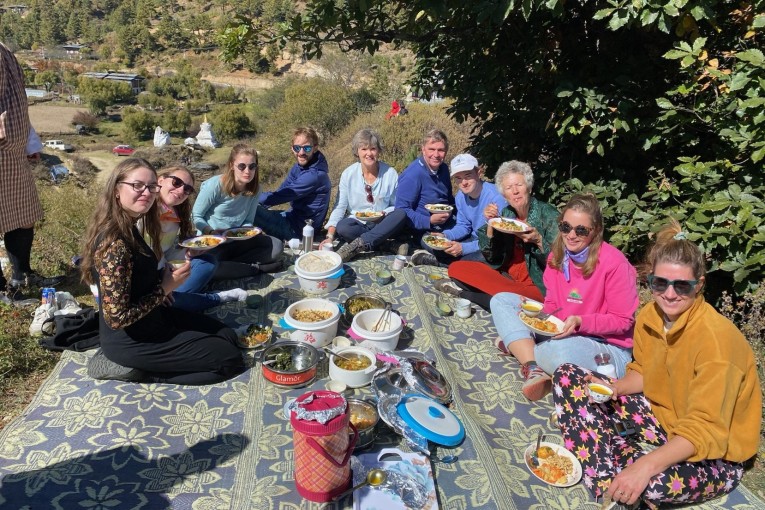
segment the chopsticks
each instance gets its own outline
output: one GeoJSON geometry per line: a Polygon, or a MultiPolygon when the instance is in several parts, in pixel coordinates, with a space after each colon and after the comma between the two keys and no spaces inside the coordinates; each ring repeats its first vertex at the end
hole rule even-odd
{"type": "Polygon", "coordinates": [[[390,314],[392,313],[390,304],[388,304],[385,309],[383,313],[373,327],[371,331],[374,332],[379,332],[383,328],[388,329],[390,326],[390,314]]]}

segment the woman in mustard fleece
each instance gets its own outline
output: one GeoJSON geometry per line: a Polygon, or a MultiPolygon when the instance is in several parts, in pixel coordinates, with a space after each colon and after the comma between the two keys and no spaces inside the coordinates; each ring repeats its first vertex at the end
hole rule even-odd
{"type": "Polygon", "coordinates": [[[674,220],[660,231],[646,261],[647,280],[654,298],[637,316],[634,334],[633,362],[628,365],[625,377],[617,380],[600,380],[588,371],[571,364],[563,364],[554,372],[554,402],[566,446],[583,463],[585,484],[598,497],[607,495],[621,508],[636,508],[641,504],[653,509],[660,505],[698,503],[727,493],[734,489],[743,475],[743,463],[757,452],[760,436],[762,397],[753,352],[741,332],[704,300],[705,260],[699,248],[685,237],[679,224],[674,220]],[[612,400],[605,404],[595,404],[587,399],[589,381],[603,382],[614,391],[612,400]]]}

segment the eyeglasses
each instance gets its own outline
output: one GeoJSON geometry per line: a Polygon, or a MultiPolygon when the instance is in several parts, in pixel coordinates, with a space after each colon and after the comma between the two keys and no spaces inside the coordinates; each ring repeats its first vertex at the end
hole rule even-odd
{"type": "Polygon", "coordinates": [[[365,187],[365,191],[367,195],[366,199],[368,203],[374,203],[374,198],[372,192],[372,186],[366,183],[365,187]]]}
{"type": "Polygon", "coordinates": [[[167,178],[171,180],[171,186],[175,189],[183,187],[183,193],[186,195],[190,195],[196,191],[193,186],[185,183],[183,180],[176,176],[168,175],[167,178]]]}
{"type": "Polygon", "coordinates": [[[131,186],[134,191],[141,193],[148,188],[150,193],[158,193],[162,187],[155,183],[151,184],[147,184],[138,181],[136,182],[118,181],[118,184],[126,184],[131,186]]]}
{"type": "Polygon", "coordinates": [[[573,229],[577,237],[587,237],[591,233],[594,228],[589,228],[582,225],[578,225],[574,227],[567,222],[564,221],[559,223],[558,228],[561,233],[565,235],[569,234],[573,229]]]}
{"type": "Polygon", "coordinates": [[[313,145],[294,145],[293,144],[292,149],[296,154],[300,152],[302,148],[306,155],[307,155],[311,153],[313,148],[313,145]]]}
{"type": "Polygon", "coordinates": [[[650,273],[647,277],[648,283],[652,291],[659,292],[664,292],[671,286],[673,286],[676,293],[682,296],[688,295],[692,293],[699,282],[699,280],[669,280],[665,278],[656,276],[650,273]]]}
{"type": "Polygon", "coordinates": [[[249,170],[254,170],[258,168],[258,162],[254,162],[249,164],[241,163],[237,164],[236,167],[239,171],[243,171],[247,168],[249,168],[249,170]]]}

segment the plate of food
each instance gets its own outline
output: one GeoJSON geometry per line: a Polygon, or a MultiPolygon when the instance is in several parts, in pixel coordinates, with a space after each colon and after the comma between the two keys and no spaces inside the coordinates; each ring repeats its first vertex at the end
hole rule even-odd
{"type": "Polygon", "coordinates": [[[214,248],[226,240],[226,237],[215,235],[203,235],[184,240],[178,244],[185,248],[189,248],[200,251],[210,250],[210,249],[214,248]]]}
{"type": "Polygon", "coordinates": [[[426,204],[425,207],[431,214],[442,213],[450,213],[453,211],[454,207],[450,205],[446,204],[426,204]]]}
{"type": "Polygon", "coordinates": [[[536,317],[532,317],[521,311],[519,313],[519,317],[530,330],[540,335],[547,336],[554,336],[559,334],[563,329],[563,321],[552,315],[544,319],[540,319],[536,317]]]}
{"type": "Polygon", "coordinates": [[[431,248],[435,250],[444,250],[451,245],[451,241],[441,236],[427,235],[423,237],[423,242],[431,248]]]}
{"type": "Polygon", "coordinates": [[[248,349],[255,349],[263,347],[267,345],[271,339],[273,332],[271,327],[261,324],[251,324],[241,338],[237,338],[237,343],[241,348],[248,349]]]}
{"type": "Polygon", "coordinates": [[[524,454],[524,458],[526,466],[538,479],[544,482],[557,487],[568,487],[577,483],[582,478],[582,467],[580,463],[573,454],[560,445],[548,442],[542,442],[537,453],[539,460],[539,466],[535,468],[531,465],[531,456],[536,445],[534,441],[526,450],[524,454]]]}
{"type": "Polygon", "coordinates": [[[255,227],[242,227],[238,228],[233,228],[226,231],[223,234],[227,240],[246,240],[256,236],[263,232],[261,228],[255,227]]]}
{"type": "Polygon", "coordinates": [[[358,211],[353,215],[358,219],[364,221],[375,222],[380,221],[385,215],[383,211],[358,211]]]}
{"type": "Polygon", "coordinates": [[[531,231],[529,225],[517,219],[501,217],[499,218],[492,218],[487,222],[495,229],[501,232],[508,233],[526,233],[531,231]]]}

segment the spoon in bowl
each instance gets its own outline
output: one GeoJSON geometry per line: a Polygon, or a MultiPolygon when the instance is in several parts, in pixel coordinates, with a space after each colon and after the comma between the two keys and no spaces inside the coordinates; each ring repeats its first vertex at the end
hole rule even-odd
{"type": "Polygon", "coordinates": [[[543,437],[543,431],[540,431],[537,439],[536,446],[535,450],[531,454],[529,460],[530,463],[533,468],[537,468],[540,464],[538,454],[542,437],[543,437]]]}
{"type": "Polygon", "coordinates": [[[323,350],[329,355],[337,357],[346,361],[352,362],[356,360],[354,360],[343,355],[336,353],[330,349],[324,346],[323,350]]]}
{"type": "Polygon", "coordinates": [[[362,482],[342,493],[334,498],[333,501],[339,501],[344,497],[352,493],[356,490],[367,485],[374,487],[380,486],[386,482],[387,478],[387,471],[376,468],[370,470],[367,474],[366,479],[362,482]]]}

